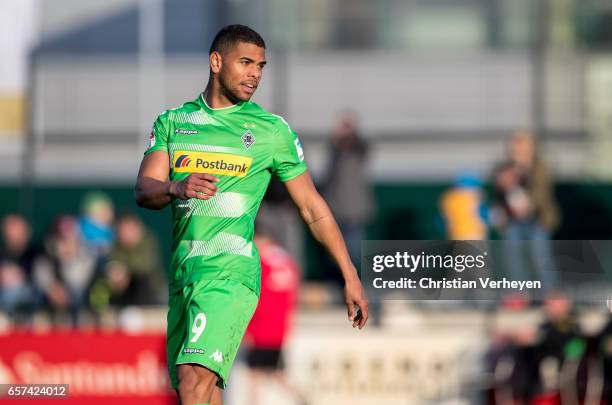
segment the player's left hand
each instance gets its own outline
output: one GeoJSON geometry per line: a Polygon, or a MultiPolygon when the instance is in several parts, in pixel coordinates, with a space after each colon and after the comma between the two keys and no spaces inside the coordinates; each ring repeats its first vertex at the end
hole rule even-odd
{"type": "Polygon", "coordinates": [[[362,285],[358,278],[357,279],[346,282],[344,290],[345,296],[345,302],[347,306],[349,320],[352,324],[353,328],[357,327],[361,330],[366,325],[368,318],[368,302],[362,285]]]}

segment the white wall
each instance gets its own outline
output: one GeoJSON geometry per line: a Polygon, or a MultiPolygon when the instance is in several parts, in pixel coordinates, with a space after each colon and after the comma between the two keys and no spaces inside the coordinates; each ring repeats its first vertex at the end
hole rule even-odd
{"type": "MultiPolygon", "coordinates": [[[[275,85],[286,90],[287,104],[282,106],[292,126],[304,133],[327,133],[338,110],[350,107],[358,113],[365,133],[406,133],[438,131],[451,133],[493,131],[531,126],[532,88],[529,62],[523,54],[503,53],[486,53],[434,56],[376,52],[301,53],[289,56],[287,84],[278,82],[279,72],[272,53],[260,90],[254,99],[266,108],[274,108],[275,85]]],[[[139,130],[137,117],[140,67],[135,59],[113,59],[100,57],[95,59],[61,59],[45,62],[38,68],[35,106],[37,129],[45,133],[76,131],[85,135],[102,131],[131,133],[139,130]],[[94,105],[90,101],[92,96],[98,100],[94,105]]],[[[551,58],[548,65],[547,101],[547,121],[553,129],[575,131],[585,129],[584,108],[584,63],[577,57],[551,58]]],[[[149,100],[151,121],[159,111],[193,98],[205,85],[208,75],[207,59],[203,57],[172,57],[165,59],[163,83],[151,82],[150,86],[164,86],[165,99],[149,100]]]]}
{"type": "MultiPolygon", "coordinates": [[[[373,178],[385,181],[451,179],[461,170],[470,169],[486,174],[504,155],[503,135],[517,128],[531,125],[531,96],[530,66],[523,53],[488,53],[440,56],[373,52],[369,53],[338,53],[294,54],[288,58],[287,85],[283,84],[278,55],[269,54],[264,80],[255,98],[255,102],[286,116],[305,144],[306,158],[316,177],[326,168],[327,156],[326,142],[336,111],[349,107],[359,114],[363,134],[375,141],[367,169],[373,178]],[[284,104],[276,96],[279,91],[286,91],[284,104]]],[[[167,57],[162,67],[142,65],[135,59],[113,59],[107,58],[46,60],[37,68],[34,107],[34,128],[40,142],[36,157],[36,170],[43,179],[118,181],[132,181],[148,135],[142,129],[142,119],[150,125],[161,111],[195,98],[205,85],[208,75],[207,59],[203,57],[167,57]],[[143,86],[162,86],[162,91],[152,91],[146,103],[140,103],[143,86]]],[[[585,71],[589,63],[578,55],[552,56],[548,62],[546,119],[552,129],[571,132],[585,130],[585,71]]],[[[588,174],[593,152],[588,138],[547,141],[547,156],[562,177],[582,177],[588,174]]]]}
{"type": "Polygon", "coordinates": [[[106,0],[102,1],[98,0],[39,0],[41,9],[40,18],[40,25],[41,35],[46,38],[65,32],[69,31],[79,26],[85,26],[95,21],[114,15],[123,10],[132,7],[137,4],[139,0],[106,0]]]}

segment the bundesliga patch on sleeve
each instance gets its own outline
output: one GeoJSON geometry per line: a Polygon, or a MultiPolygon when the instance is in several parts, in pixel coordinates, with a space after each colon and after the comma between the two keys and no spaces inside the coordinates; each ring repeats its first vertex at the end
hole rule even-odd
{"type": "Polygon", "coordinates": [[[156,142],[156,139],[153,131],[152,131],[149,136],[148,147],[150,148],[154,146],[156,142]]]}
{"type": "Polygon", "coordinates": [[[295,137],[297,138],[294,141],[294,142],[298,156],[300,161],[303,161],[304,159],[304,155],[302,145],[299,139],[299,138],[295,137]]]}

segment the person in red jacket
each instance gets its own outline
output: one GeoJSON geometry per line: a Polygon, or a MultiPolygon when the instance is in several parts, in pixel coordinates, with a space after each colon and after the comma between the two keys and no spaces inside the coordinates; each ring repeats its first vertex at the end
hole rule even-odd
{"type": "Polygon", "coordinates": [[[250,399],[252,404],[256,404],[263,379],[268,378],[274,379],[291,395],[302,403],[306,403],[303,393],[288,381],[283,371],[282,349],[291,327],[301,275],[300,269],[297,263],[289,253],[260,227],[256,225],[256,231],[254,240],[259,252],[261,263],[261,290],[259,303],[247,329],[246,335],[248,344],[247,353],[247,364],[250,370],[251,392],[250,399]]]}

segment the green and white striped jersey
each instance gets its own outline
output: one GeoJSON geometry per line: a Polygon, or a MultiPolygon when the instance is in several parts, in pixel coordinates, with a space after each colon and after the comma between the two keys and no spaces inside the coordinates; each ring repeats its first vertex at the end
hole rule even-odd
{"type": "Polygon", "coordinates": [[[219,178],[217,195],[208,200],[190,199],[185,201],[176,199],[171,202],[173,221],[172,261],[169,276],[171,293],[194,281],[202,279],[227,279],[239,281],[259,294],[260,274],[260,258],[253,242],[254,220],[273,173],[284,182],[303,174],[307,169],[299,139],[282,117],[269,113],[254,102],[242,102],[226,108],[214,109],[209,107],[201,95],[195,100],[184,104],[178,108],[167,110],[158,117],[153,128],[145,155],[155,151],[168,152],[170,159],[170,179],[174,181],[183,179],[191,173],[209,173],[219,178]]]}

